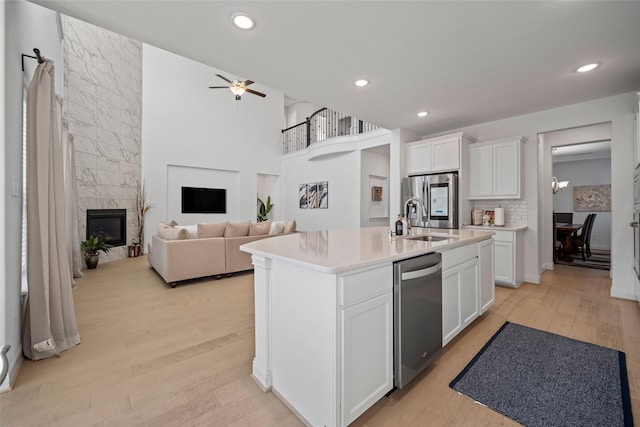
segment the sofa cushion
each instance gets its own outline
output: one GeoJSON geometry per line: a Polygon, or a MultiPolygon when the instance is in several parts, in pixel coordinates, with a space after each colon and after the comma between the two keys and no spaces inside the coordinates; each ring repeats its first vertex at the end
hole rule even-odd
{"type": "Polygon", "coordinates": [[[250,225],[250,221],[239,223],[228,223],[225,230],[224,237],[240,237],[248,235],[250,225]]]}
{"type": "Polygon", "coordinates": [[[189,234],[186,229],[179,229],[172,227],[158,227],[158,235],[162,238],[166,240],[184,240],[189,239],[189,234]]]}
{"type": "Polygon", "coordinates": [[[293,220],[286,223],[283,230],[283,233],[287,234],[288,233],[292,233],[296,231],[296,222],[297,221],[293,220]]]}
{"type": "Polygon", "coordinates": [[[284,221],[273,221],[270,226],[269,235],[273,235],[282,234],[284,229],[285,223],[284,221]]]}
{"type": "Polygon", "coordinates": [[[271,220],[267,220],[262,222],[256,223],[251,223],[249,228],[249,232],[248,235],[250,236],[261,235],[268,235],[271,227],[271,220]]]}
{"type": "Polygon", "coordinates": [[[175,225],[174,228],[179,229],[185,229],[189,235],[189,237],[187,238],[193,239],[198,238],[198,226],[196,225],[189,225],[185,226],[175,225]]]}
{"type": "Polygon", "coordinates": [[[218,223],[210,224],[197,224],[197,232],[198,238],[224,237],[225,231],[228,224],[228,221],[218,223]]]}

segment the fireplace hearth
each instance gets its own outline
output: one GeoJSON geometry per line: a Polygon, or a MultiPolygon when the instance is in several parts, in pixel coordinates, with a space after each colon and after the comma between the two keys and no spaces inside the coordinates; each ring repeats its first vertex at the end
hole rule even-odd
{"type": "Polygon", "coordinates": [[[96,236],[106,243],[113,247],[126,245],[126,209],[87,209],[86,234],[87,240],[91,235],[96,236]]]}

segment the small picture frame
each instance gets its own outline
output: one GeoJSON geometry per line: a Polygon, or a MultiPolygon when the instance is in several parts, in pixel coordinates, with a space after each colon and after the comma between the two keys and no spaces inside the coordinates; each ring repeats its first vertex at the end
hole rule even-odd
{"type": "Polygon", "coordinates": [[[326,181],[318,183],[319,189],[318,187],[319,199],[319,208],[322,209],[328,209],[328,181],[326,181]]]}
{"type": "Polygon", "coordinates": [[[308,205],[308,184],[300,184],[299,187],[299,208],[302,209],[307,209],[308,205]]]}
{"type": "Polygon", "coordinates": [[[320,183],[309,183],[307,192],[308,206],[309,209],[314,209],[318,208],[318,184],[320,183]]]}
{"type": "Polygon", "coordinates": [[[379,186],[372,186],[372,201],[382,201],[383,199],[383,187],[379,186]]]}

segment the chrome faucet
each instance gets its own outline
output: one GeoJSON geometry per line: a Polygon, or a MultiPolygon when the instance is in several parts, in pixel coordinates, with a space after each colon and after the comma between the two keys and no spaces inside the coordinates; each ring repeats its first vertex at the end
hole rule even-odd
{"type": "Polygon", "coordinates": [[[410,203],[418,204],[422,209],[423,215],[426,218],[428,215],[426,208],[422,200],[418,198],[414,197],[413,197],[406,200],[404,206],[404,212],[406,216],[407,220],[407,235],[411,229],[411,223],[408,210],[408,207],[410,203]]]}

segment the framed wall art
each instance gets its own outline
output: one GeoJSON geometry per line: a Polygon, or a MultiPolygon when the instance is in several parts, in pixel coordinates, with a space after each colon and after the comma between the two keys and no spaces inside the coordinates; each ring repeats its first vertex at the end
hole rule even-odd
{"type": "Polygon", "coordinates": [[[322,182],[318,182],[302,184],[299,184],[299,209],[328,209],[328,181],[324,181],[322,182]]]}
{"type": "Polygon", "coordinates": [[[307,194],[308,202],[308,208],[310,209],[314,209],[318,208],[318,183],[309,183],[308,186],[307,194]]]}
{"type": "Polygon", "coordinates": [[[307,209],[308,203],[308,198],[307,194],[308,188],[308,184],[300,184],[299,187],[299,208],[302,209],[307,209]]]}
{"type": "Polygon", "coordinates": [[[600,185],[578,186],[573,186],[574,212],[611,212],[611,184],[607,185],[600,185]]]}

